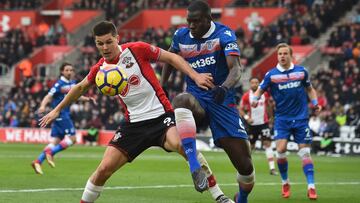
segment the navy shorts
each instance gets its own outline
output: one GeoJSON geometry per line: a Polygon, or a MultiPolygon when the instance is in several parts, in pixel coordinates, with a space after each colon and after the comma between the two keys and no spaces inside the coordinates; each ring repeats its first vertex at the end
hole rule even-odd
{"type": "Polygon", "coordinates": [[[62,117],[58,118],[52,123],[51,130],[51,137],[55,137],[60,139],[62,140],[65,136],[66,135],[70,136],[74,136],[76,132],[75,133],[75,128],[73,123],[71,119],[69,118],[60,118],[62,117]]]}
{"type": "Polygon", "coordinates": [[[294,120],[283,120],[275,119],[274,128],[274,138],[275,140],[282,139],[289,139],[292,134],[294,137],[294,141],[299,144],[310,144],[312,141],[312,136],[308,123],[308,119],[294,120]]]}

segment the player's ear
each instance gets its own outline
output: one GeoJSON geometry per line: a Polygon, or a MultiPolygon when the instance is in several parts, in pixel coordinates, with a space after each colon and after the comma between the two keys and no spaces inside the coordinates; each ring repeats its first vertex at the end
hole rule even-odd
{"type": "Polygon", "coordinates": [[[119,34],[118,36],[117,34],[117,42],[119,45],[120,38],[119,34]]]}

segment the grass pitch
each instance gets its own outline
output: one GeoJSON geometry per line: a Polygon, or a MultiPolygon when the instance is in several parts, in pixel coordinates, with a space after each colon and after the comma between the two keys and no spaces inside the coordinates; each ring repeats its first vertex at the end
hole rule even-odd
{"type": "MultiPolygon", "coordinates": [[[[56,168],[52,169],[44,162],[43,166],[44,176],[35,174],[30,164],[39,154],[45,145],[19,144],[0,144],[0,202],[9,203],[25,202],[30,203],[79,202],[84,187],[88,178],[98,165],[105,149],[104,147],[93,147],[75,146],[56,155],[56,168]]],[[[194,190],[188,167],[182,157],[175,153],[167,153],[159,149],[149,149],[132,163],[128,164],[117,172],[109,179],[103,192],[97,202],[102,203],[140,203],[144,202],[159,203],[201,203],[214,202],[208,192],[201,194],[194,190]]],[[[331,203],[360,203],[360,157],[342,157],[338,158],[314,156],[316,181],[319,198],[316,202],[331,203]]],[[[292,196],[288,199],[282,199],[280,193],[280,176],[270,176],[265,156],[261,151],[252,155],[256,169],[256,184],[253,191],[249,197],[249,202],[268,203],[294,202],[299,203],[311,201],[306,198],[306,183],[299,158],[295,154],[289,155],[289,176],[292,183],[292,196]]],[[[211,166],[223,191],[231,197],[238,191],[235,182],[235,171],[224,152],[203,152],[211,166]]]]}

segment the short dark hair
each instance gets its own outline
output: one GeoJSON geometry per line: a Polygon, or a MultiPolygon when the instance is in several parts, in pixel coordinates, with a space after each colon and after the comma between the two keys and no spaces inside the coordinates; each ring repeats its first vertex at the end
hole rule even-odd
{"type": "Polygon", "coordinates": [[[60,67],[59,69],[61,72],[64,71],[65,67],[68,66],[72,66],[72,64],[68,62],[63,62],[60,67]]]}
{"type": "Polygon", "coordinates": [[[93,28],[92,33],[93,31],[93,36],[102,36],[111,33],[112,36],[116,36],[118,34],[117,31],[116,27],[112,22],[108,21],[101,21],[100,23],[96,24],[93,28]]]}
{"type": "Polygon", "coordinates": [[[59,68],[60,72],[60,76],[61,76],[63,71],[64,71],[66,66],[73,66],[71,63],[67,62],[63,62],[60,66],[59,68]]]}
{"type": "Polygon", "coordinates": [[[200,11],[203,15],[211,17],[211,9],[207,2],[200,0],[195,0],[197,1],[192,1],[188,7],[187,10],[191,12],[193,12],[200,11]]]}
{"type": "Polygon", "coordinates": [[[254,76],[250,78],[249,81],[249,82],[253,80],[253,79],[257,79],[260,83],[260,79],[258,77],[254,76]]]}

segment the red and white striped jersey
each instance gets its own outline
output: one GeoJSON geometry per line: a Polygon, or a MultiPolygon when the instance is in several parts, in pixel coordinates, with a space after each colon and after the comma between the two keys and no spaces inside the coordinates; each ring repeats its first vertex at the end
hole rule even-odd
{"type": "Polygon", "coordinates": [[[252,107],[251,105],[253,96],[254,92],[252,90],[248,90],[242,97],[241,102],[242,105],[248,113],[249,117],[253,120],[252,126],[266,124],[264,123],[268,123],[267,105],[269,101],[269,96],[267,92],[264,93],[259,99],[257,107],[252,107]]]}
{"type": "Polygon", "coordinates": [[[119,45],[120,50],[120,54],[117,58],[110,62],[106,61],[102,57],[97,64],[92,67],[87,77],[88,81],[95,84],[95,78],[98,71],[106,64],[117,64],[120,68],[121,66],[128,77],[128,84],[119,95],[120,101],[125,111],[125,116],[128,122],[138,122],[158,117],[166,112],[172,112],[173,109],[162,88],[151,65],[152,62],[156,62],[159,58],[162,50],[159,48],[144,42],[133,42],[119,45]]]}

